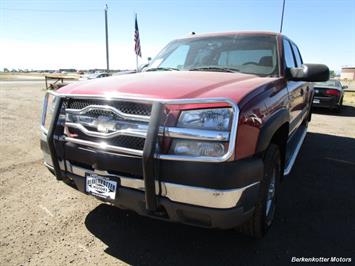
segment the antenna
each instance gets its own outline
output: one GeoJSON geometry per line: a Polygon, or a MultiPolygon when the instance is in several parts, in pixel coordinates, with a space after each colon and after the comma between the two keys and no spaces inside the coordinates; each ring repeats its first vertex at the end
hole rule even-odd
{"type": "Polygon", "coordinates": [[[285,0],[283,0],[283,4],[282,13],[280,27],[280,33],[282,33],[283,23],[284,14],[285,4],[285,0]]]}

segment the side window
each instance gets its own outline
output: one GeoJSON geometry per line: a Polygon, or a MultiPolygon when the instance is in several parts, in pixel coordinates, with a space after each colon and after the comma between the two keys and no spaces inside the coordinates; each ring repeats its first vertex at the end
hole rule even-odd
{"type": "Polygon", "coordinates": [[[301,66],[303,62],[302,63],[302,59],[298,49],[296,45],[294,44],[292,44],[293,51],[296,59],[297,66],[301,66]]]}
{"type": "Polygon", "coordinates": [[[179,69],[183,67],[185,63],[187,55],[189,51],[190,46],[188,45],[181,45],[176,49],[167,57],[165,61],[164,61],[158,66],[161,67],[174,67],[179,68],[179,69]]]}
{"type": "Polygon", "coordinates": [[[271,67],[276,64],[273,62],[275,57],[272,50],[266,50],[259,49],[261,50],[247,50],[225,51],[221,52],[218,62],[218,65],[238,66],[242,65],[246,63],[250,63],[260,64],[263,66],[271,67]]]}
{"type": "Polygon", "coordinates": [[[284,55],[286,66],[287,68],[291,68],[296,66],[293,56],[292,49],[290,44],[289,41],[285,40],[283,40],[284,51],[284,55]]]}

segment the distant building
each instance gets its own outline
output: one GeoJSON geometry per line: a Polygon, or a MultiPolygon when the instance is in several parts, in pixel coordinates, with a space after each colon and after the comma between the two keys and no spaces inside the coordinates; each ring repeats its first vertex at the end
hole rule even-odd
{"type": "Polygon", "coordinates": [[[62,73],[66,72],[67,73],[74,73],[78,70],[74,69],[59,69],[59,72],[62,73]]]}
{"type": "Polygon", "coordinates": [[[343,80],[355,80],[355,67],[343,67],[341,71],[341,74],[340,79],[343,80]]]}

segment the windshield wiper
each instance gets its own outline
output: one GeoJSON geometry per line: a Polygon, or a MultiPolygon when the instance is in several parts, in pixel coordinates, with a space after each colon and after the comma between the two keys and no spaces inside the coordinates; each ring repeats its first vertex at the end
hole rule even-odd
{"type": "Polygon", "coordinates": [[[240,70],[235,68],[221,67],[209,66],[205,66],[207,67],[199,67],[187,69],[190,71],[212,71],[229,72],[233,73],[236,72],[240,72],[240,70]]]}
{"type": "Polygon", "coordinates": [[[157,67],[155,68],[150,68],[146,70],[146,72],[151,71],[179,71],[181,70],[177,68],[167,67],[157,67]]]}

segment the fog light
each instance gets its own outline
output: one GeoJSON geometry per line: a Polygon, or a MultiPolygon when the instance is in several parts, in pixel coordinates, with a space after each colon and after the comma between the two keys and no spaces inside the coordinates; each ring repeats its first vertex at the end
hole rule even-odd
{"type": "Polygon", "coordinates": [[[218,157],[223,156],[225,153],[225,147],[223,143],[219,142],[204,142],[188,140],[174,140],[171,147],[171,153],[172,153],[176,155],[197,156],[218,157]]]}

